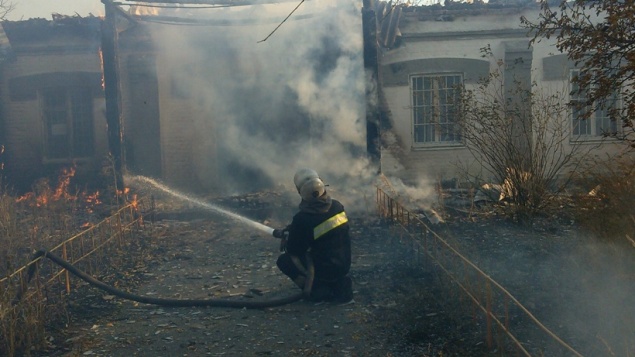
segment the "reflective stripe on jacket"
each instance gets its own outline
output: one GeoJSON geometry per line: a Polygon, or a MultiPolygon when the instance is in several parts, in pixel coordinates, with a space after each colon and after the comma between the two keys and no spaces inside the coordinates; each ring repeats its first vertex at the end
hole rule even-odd
{"type": "Polygon", "coordinates": [[[340,212],[320,224],[313,229],[314,240],[316,240],[325,234],[334,229],[348,222],[348,219],[345,212],[340,212]]]}

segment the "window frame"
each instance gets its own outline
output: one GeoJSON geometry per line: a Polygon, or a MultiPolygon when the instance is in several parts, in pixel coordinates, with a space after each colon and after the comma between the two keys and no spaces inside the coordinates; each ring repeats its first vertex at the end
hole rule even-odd
{"type": "Polygon", "coordinates": [[[609,123],[611,134],[619,134],[620,130],[617,121],[610,122],[610,118],[607,112],[613,108],[620,109],[620,91],[619,87],[609,98],[604,99],[605,102],[613,102],[608,104],[604,104],[602,108],[597,108],[596,103],[576,106],[574,103],[580,103],[588,101],[588,95],[580,94],[578,84],[574,82],[574,78],[582,71],[580,68],[572,68],[569,71],[568,83],[569,81],[569,98],[570,112],[568,120],[570,131],[570,141],[575,142],[586,142],[601,141],[611,137],[605,136],[604,125],[600,125],[609,123]],[[576,119],[576,113],[581,110],[585,112],[583,115],[587,115],[586,112],[591,112],[586,119],[576,119]],[[574,124],[576,120],[584,121],[585,130],[582,134],[579,129],[581,127],[574,124]]]}
{"type": "Polygon", "coordinates": [[[91,89],[83,86],[57,86],[38,89],[43,136],[42,145],[42,158],[44,163],[64,163],[89,160],[95,156],[96,151],[94,97],[91,89]],[[54,131],[64,132],[64,138],[59,138],[59,144],[53,143],[54,131]],[[56,147],[59,145],[64,147],[56,147]]]}
{"type": "Polygon", "coordinates": [[[464,146],[464,140],[460,132],[450,132],[449,127],[453,126],[457,129],[458,114],[460,110],[460,95],[465,87],[465,74],[461,72],[436,72],[434,73],[425,73],[413,74],[409,76],[409,90],[411,115],[411,132],[412,148],[417,149],[455,147],[464,146]],[[451,89],[447,84],[448,77],[455,77],[455,83],[460,83],[460,88],[451,89]],[[456,102],[455,106],[448,102],[448,92],[453,92],[456,102]],[[433,140],[418,140],[419,135],[427,137],[433,136],[433,140]],[[441,89],[438,82],[439,78],[444,78],[445,86],[441,89]],[[441,140],[445,134],[455,138],[450,140],[441,140]],[[431,120],[425,120],[427,116],[436,119],[436,123],[431,120]],[[431,79],[430,86],[426,87],[425,81],[431,79]],[[434,127],[433,131],[428,131],[424,127],[434,127]],[[420,135],[417,127],[423,127],[420,135]],[[444,103],[440,103],[444,96],[441,91],[445,94],[444,103]],[[421,80],[421,84],[416,84],[415,80],[421,80]]]}

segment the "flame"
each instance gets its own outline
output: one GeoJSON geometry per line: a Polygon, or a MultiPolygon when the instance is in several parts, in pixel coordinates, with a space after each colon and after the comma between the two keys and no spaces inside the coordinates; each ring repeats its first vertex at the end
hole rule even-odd
{"type": "Polygon", "coordinates": [[[140,224],[143,224],[144,222],[143,215],[141,214],[139,214],[139,205],[137,193],[132,195],[132,201],[131,199],[130,204],[136,217],[137,217],[140,224]]]}
{"type": "Polygon", "coordinates": [[[37,195],[33,192],[29,192],[15,199],[16,204],[17,203],[24,202],[32,202],[30,205],[32,206],[41,207],[46,205],[49,201],[49,195],[46,191],[41,194],[36,196],[37,195]]]}
{"type": "Polygon", "coordinates": [[[32,192],[30,192],[26,194],[17,198],[15,201],[17,203],[19,203],[25,201],[30,200],[36,195],[32,192]]]}
{"type": "Polygon", "coordinates": [[[104,19],[105,17],[105,10],[103,5],[102,7],[100,3],[99,5],[94,5],[92,10],[90,14],[100,18],[100,19],[104,19]]]}
{"type": "Polygon", "coordinates": [[[138,210],[138,205],[137,194],[133,194],[132,196],[131,205],[135,210],[138,210]]]}
{"type": "Polygon", "coordinates": [[[62,169],[56,187],[53,191],[48,184],[48,181],[44,180],[39,183],[35,192],[29,192],[15,199],[15,203],[25,202],[28,206],[35,207],[42,207],[47,205],[52,202],[59,201],[75,201],[85,203],[82,205],[74,206],[74,209],[82,208],[88,213],[93,213],[95,206],[102,204],[100,190],[93,193],[82,192],[75,195],[70,194],[68,190],[70,186],[71,180],[75,175],[76,171],[75,167],[62,169]]]}
{"type": "Polygon", "coordinates": [[[76,171],[74,167],[67,169],[63,169],[58,179],[58,184],[54,191],[51,190],[46,181],[40,186],[41,191],[38,195],[34,192],[29,192],[15,199],[15,203],[25,202],[29,202],[31,206],[35,206],[39,207],[47,205],[50,201],[59,201],[60,199],[71,200],[75,200],[76,197],[68,193],[68,188],[70,185],[71,178],[74,176],[76,171]]]}
{"type": "Polygon", "coordinates": [[[160,9],[147,6],[130,6],[129,11],[131,13],[136,16],[155,16],[159,15],[159,10],[160,9]]]}
{"type": "Polygon", "coordinates": [[[86,202],[94,205],[100,204],[103,202],[99,199],[100,193],[99,191],[96,191],[94,194],[85,196],[85,200],[86,202]]]}
{"type": "Polygon", "coordinates": [[[88,194],[84,193],[83,197],[86,204],[87,204],[86,209],[87,213],[92,213],[94,212],[93,208],[97,205],[101,204],[102,202],[99,197],[100,197],[100,193],[101,192],[97,191],[96,192],[92,194],[88,194]]]}
{"type": "Polygon", "coordinates": [[[58,184],[52,197],[56,201],[62,198],[69,199],[74,199],[68,192],[68,188],[70,184],[71,179],[75,174],[76,170],[75,167],[72,167],[68,169],[64,168],[58,180],[58,184]]]}
{"type": "Polygon", "coordinates": [[[101,86],[102,90],[105,90],[105,82],[104,65],[103,52],[101,48],[99,48],[98,53],[100,61],[101,75],[101,86]]]}
{"type": "Polygon", "coordinates": [[[116,190],[116,196],[118,197],[122,197],[126,199],[127,201],[127,197],[130,191],[130,189],[126,187],[122,190],[116,190]]]}
{"type": "Polygon", "coordinates": [[[122,190],[117,190],[116,194],[120,196],[123,196],[128,194],[130,190],[129,188],[125,188],[122,190]]]}

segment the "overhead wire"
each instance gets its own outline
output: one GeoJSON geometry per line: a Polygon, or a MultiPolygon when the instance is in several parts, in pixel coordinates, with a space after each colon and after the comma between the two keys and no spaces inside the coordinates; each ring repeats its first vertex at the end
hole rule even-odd
{"type": "Polygon", "coordinates": [[[288,19],[305,1],[306,0],[301,0],[299,4],[295,7],[283,21],[270,33],[267,37],[260,41],[257,42],[259,43],[264,42],[278,30],[288,19]]]}
{"type": "MultiPolygon", "coordinates": [[[[274,4],[274,2],[253,3],[231,4],[221,4],[207,5],[207,2],[197,1],[157,1],[145,0],[147,1],[135,2],[113,2],[112,5],[127,6],[133,6],[155,8],[180,9],[194,10],[201,9],[211,9],[266,4],[274,4]],[[175,5],[166,5],[172,3],[175,5]]],[[[213,26],[216,24],[206,24],[199,21],[186,21],[176,18],[172,18],[175,20],[168,20],[168,18],[158,19],[159,18],[151,19],[148,17],[143,17],[136,15],[132,15],[137,19],[142,21],[170,25],[199,26],[213,26]]],[[[264,39],[257,42],[260,43],[267,41],[296,11],[306,0],[301,0],[295,7],[264,39]]]]}

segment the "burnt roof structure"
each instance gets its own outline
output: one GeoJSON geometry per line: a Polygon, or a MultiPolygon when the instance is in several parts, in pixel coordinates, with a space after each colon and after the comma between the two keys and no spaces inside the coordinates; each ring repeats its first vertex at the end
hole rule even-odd
{"type": "Polygon", "coordinates": [[[102,19],[94,16],[85,17],[75,16],[66,16],[54,14],[53,21],[41,18],[37,18],[20,21],[6,21],[2,22],[2,26],[9,40],[23,43],[47,41],[53,41],[57,38],[61,37],[66,38],[72,37],[80,39],[95,40],[99,40],[102,19]]]}

